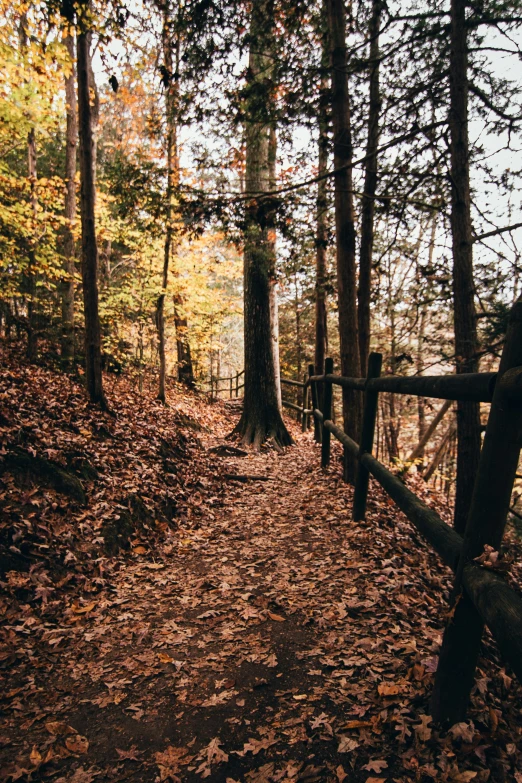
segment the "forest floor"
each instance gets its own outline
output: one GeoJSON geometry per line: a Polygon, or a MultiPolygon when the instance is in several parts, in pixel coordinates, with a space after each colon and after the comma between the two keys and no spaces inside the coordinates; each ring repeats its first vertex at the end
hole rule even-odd
{"type": "Polygon", "coordinates": [[[4,460],[3,497],[2,647],[1,652],[3,715],[0,730],[0,780],[85,783],[130,781],[303,782],[375,783],[417,781],[522,781],[521,690],[499,663],[493,644],[486,637],[469,719],[444,733],[430,724],[429,699],[442,631],[446,621],[450,575],[391,502],[373,484],[367,521],[356,524],[350,520],[351,489],[341,482],[339,450],[329,471],[320,471],[318,447],[310,434],[300,434],[292,423],[296,445],[279,454],[271,450],[244,456],[217,453],[238,414],[237,406],[209,405],[203,398],[172,388],[167,410],[139,395],[127,381],[110,380],[108,394],[117,416],[111,418],[87,406],[78,383],[48,369],[23,367],[4,357],[0,425],[4,460]],[[88,499],[70,499],[47,480],[21,481],[9,453],[45,453],[61,465],[87,460],[97,471],[82,481],[88,499]],[[108,553],[116,536],[127,549],[108,553]],[[265,480],[238,481],[233,475],[262,476],[265,480]],[[118,519],[131,526],[126,544],[118,519]]]}

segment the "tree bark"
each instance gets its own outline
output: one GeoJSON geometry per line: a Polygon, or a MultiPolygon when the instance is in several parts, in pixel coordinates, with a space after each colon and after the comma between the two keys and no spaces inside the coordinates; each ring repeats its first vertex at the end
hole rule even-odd
{"type": "MultiPolygon", "coordinates": [[[[328,341],[326,295],[327,269],[328,226],[327,208],[328,210],[327,179],[319,179],[318,185],[316,207],[316,274],[315,297],[315,340],[314,365],[316,374],[323,374],[325,358],[328,350],[328,341]]],[[[318,112],[318,177],[326,175],[328,164],[328,120],[329,78],[327,74],[329,62],[329,49],[327,29],[328,25],[326,4],[323,2],[322,35],[322,52],[321,65],[323,73],[321,77],[318,112]]]]}
{"type": "Polygon", "coordinates": [[[27,287],[27,358],[32,361],[37,358],[38,342],[36,315],[37,302],[36,297],[36,247],[37,243],[36,234],[37,206],[37,161],[35,128],[31,128],[28,134],[28,142],[27,146],[28,176],[30,184],[30,197],[33,226],[32,235],[30,239],[28,256],[27,287]]]}
{"type": "MultiPolygon", "coordinates": [[[[269,233],[269,240],[271,247],[270,281],[270,306],[272,341],[273,354],[274,358],[274,370],[276,382],[276,388],[279,408],[282,412],[282,397],[280,377],[279,333],[279,315],[278,292],[277,273],[276,262],[277,258],[276,251],[276,242],[277,240],[275,227],[269,233]]],[[[276,123],[272,122],[270,128],[268,159],[269,171],[269,190],[272,191],[276,189],[277,183],[276,166],[277,160],[277,134],[275,124],[276,123]]]]}
{"type": "MultiPolygon", "coordinates": [[[[27,270],[24,276],[23,284],[27,306],[27,319],[26,323],[27,341],[26,355],[29,360],[34,361],[37,355],[36,304],[36,258],[37,234],[36,227],[38,203],[37,198],[37,158],[35,129],[33,126],[29,131],[27,137],[27,174],[29,182],[32,219],[32,229],[28,244],[28,259],[27,270]]],[[[21,52],[26,52],[28,44],[27,27],[28,22],[26,12],[20,15],[19,32],[19,40],[21,52]]]]}
{"type": "Polygon", "coordinates": [[[268,190],[270,179],[269,152],[270,123],[274,120],[270,115],[274,86],[271,79],[272,64],[274,8],[272,0],[254,0],[251,10],[249,68],[249,81],[246,92],[246,158],[245,191],[253,196],[247,204],[244,238],[244,295],[245,383],[243,413],[235,431],[241,435],[243,444],[253,444],[257,449],[266,438],[271,438],[278,447],[290,445],[292,441],[282,419],[279,407],[276,382],[270,306],[270,274],[272,254],[267,213],[273,207],[255,196],[268,190]]]}
{"type": "MultiPolygon", "coordinates": [[[[343,0],[328,0],[329,31],[332,73],[332,113],[334,144],[334,165],[336,172],[334,179],[335,195],[336,248],[338,291],[341,374],[346,376],[360,377],[360,359],[358,339],[357,308],[355,215],[354,210],[352,164],[353,154],[347,72],[347,55],[345,33],[345,16],[343,0]]],[[[345,433],[358,442],[361,416],[361,401],[359,392],[343,388],[343,416],[345,433]]],[[[355,482],[356,461],[345,451],[343,476],[345,481],[355,482]]]]}
{"type": "Polygon", "coordinates": [[[68,35],[64,41],[69,54],[71,65],[71,72],[65,79],[66,113],[65,187],[65,224],[63,241],[64,259],[64,278],[62,282],[62,319],[61,352],[62,361],[65,366],[70,366],[74,359],[74,308],[75,246],[73,230],[76,216],[76,187],[75,183],[77,150],[78,123],[74,65],[75,61],[74,42],[72,35],[68,35]]]}
{"type": "Polygon", "coordinates": [[[157,299],[156,310],[156,324],[158,336],[159,378],[158,398],[161,402],[166,403],[166,365],[165,322],[164,311],[167,288],[171,250],[173,239],[173,193],[177,184],[176,178],[179,168],[176,164],[177,153],[176,122],[175,114],[177,106],[177,92],[178,84],[174,74],[174,59],[172,47],[172,37],[173,33],[168,2],[161,6],[163,14],[162,40],[165,95],[166,135],[167,173],[166,200],[165,235],[163,258],[162,289],[157,299]]]}
{"type": "Polygon", "coordinates": [[[95,178],[91,104],[90,99],[90,52],[91,34],[87,27],[86,12],[89,4],[83,2],[80,7],[84,12],[79,22],[79,28],[77,36],[77,66],[81,194],[82,260],[82,273],[85,325],[85,351],[86,385],[91,401],[99,404],[105,408],[106,404],[103,388],[101,350],[101,335],[98,296],[98,251],[95,224],[95,178]]]}
{"type": "Polygon", "coordinates": [[[382,0],[372,0],[372,12],[369,24],[370,49],[369,58],[369,69],[370,75],[369,96],[368,131],[366,153],[364,190],[361,207],[361,233],[359,263],[358,314],[358,330],[361,374],[366,377],[368,357],[370,348],[370,307],[372,258],[373,252],[375,199],[378,177],[378,159],[377,152],[379,137],[379,124],[381,105],[379,77],[380,58],[379,33],[383,4],[382,0]]]}
{"type": "MultiPolygon", "coordinates": [[[[470,198],[468,129],[468,69],[467,35],[465,18],[466,0],[452,0],[451,5],[450,98],[449,124],[450,128],[451,174],[451,222],[453,257],[453,284],[455,348],[457,373],[478,372],[478,342],[474,292],[470,198]]],[[[471,402],[458,402],[457,407],[457,476],[454,521],[455,529],[462,534],[465,528],[480,456],[480,404],[471,402]]]]}
{"type": "MultiPolygon", "coordinates": [[[[169,2],[158,4],[163,14],[162,45],[163,53],[163,77],[165,89],[167,175],[166,204],[166,223],[163,261],[162,290],[156,303],[156,322],[158,334],[159,374],[159,382],[158,399],[166,403],[166,358],[165,319],[164,312],[170,262],[175,238],[175,220],[174,197],[180,181],[180,175],[178,141],[180,40],[179,33],[175,30],[171,16],[169,2]]],[[[176,331],[177,369],[178,380],[190,386],[194,385],[194,377],[190,346],[188,339],[188,324],[184,309],[183,295],[178,290],[173,297],[174,321],[176,331]]]]}

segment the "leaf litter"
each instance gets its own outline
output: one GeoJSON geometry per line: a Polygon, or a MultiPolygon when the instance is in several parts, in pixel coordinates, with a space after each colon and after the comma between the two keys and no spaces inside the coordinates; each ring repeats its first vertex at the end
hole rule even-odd
{"type": "Polygon", "coordinates": [[[172,387],[170,409],[137,394],[125,380],[113,379],[108,392],[117,417],[110,418],[87,405],[75,381],[47,369],[15,367],[8,364],[1,389],[0,430],[3,457],[19,447],[69,468],[85,460],[97,470],[81,480],[88,499],[84,506],[45,483],[19,481],[15,471],[2,473],[2,643],[0,654],[3,717],[0,732],[0,781],[97,781],[312,781],[368,783],[522,781],[520,710],[520,688],[500,662],[494,645],[486,634],[468,720],[444,732],[430,722],[429,701],[452,577],[385,495],[372,483],[367,521],[353,524],[350,517],[352,491],[341,482],[339,448],[328,472],[320,471],[318,446],[294,427],[297,446],[280,454],[271,450],[245,455],[223,447],[238,410],[172,387]],[[123,549],[109,551],[101,530],[120,512],[136,516],[123,549]],[[226,474],[268,476],[271,481],[228,482],[226,474]]]}

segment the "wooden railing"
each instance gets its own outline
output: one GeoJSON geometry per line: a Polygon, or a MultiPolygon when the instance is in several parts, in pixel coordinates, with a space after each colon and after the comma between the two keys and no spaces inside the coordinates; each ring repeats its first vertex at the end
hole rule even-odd
{"type": "Polygon", "coordinates": [[[211,377],[210,382],[210,397],[211,401],[218,400],[220,392],[227,394],[231,400],[234,396],[238,399],[239,395],[239,391],[244,388],[244,382],[240,384],[240,380],[244,374],[244,369],[232,376],[215,378],[217,377],[211,377]],[[219,388],[219,383],[226,383],[226,387],[219,388]]]}
{"type": "Polygon", "coordinates": [[[487,553],[500,550],[522,443],[522,302],[518,302],[513,309],[499,372],[429,377],[380,377],[382,358],[377,352],[370,355],[367,378],[349,378],[333,374],[333,359],[326,359],[324,375],[310,375],[305,385],[311,386],[316,440],[321,443],[321,462],[323,469],[329,466],[332,435],[343,445],[346,453],[357,462],[352,517],[357,522],[365,518],[370,474],[374,477],[443,560],[456,573],[452,617],[446,630],[435,681],[431,712],[436,720],[454,723],[464,719],[473,683],[484,623],[488,626],[504,658],[522,683],[522,598],[495,569],[496,555],[489,562],[487,553]],[[459,535],[372,454],[379,392],[465,401],[491,402],[491,407],[483,443],[472,503],[464,536],[459,535]],[[365,394],[360,440],[360,445],[332,421],[332,386],[359,390],[365,394]]]}
{"type": "MultiPolygon", "coordinates": [[[[295,387],[298,392],[298,396],[301,396],[301,405],[292,402],[282,397],[282,406],[295,411],[297,414],[302,426],[302,431],[305,432],[309,429],[310,421],[310,417],[313,412],[313,408],[309,408],[309,395],[310,393],[308,376],[305,377],[303,382],[288,379],[281,376],[280,379],[281,386],[295,387]]],[[[309,367],[309,375],[313,373],[313,365],[309,367]]]]}

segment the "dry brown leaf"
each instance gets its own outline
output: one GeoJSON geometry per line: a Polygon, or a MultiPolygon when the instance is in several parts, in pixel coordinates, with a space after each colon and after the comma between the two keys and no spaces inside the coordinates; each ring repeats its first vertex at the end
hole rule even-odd
{"type": "Polygon", "coordinates": [[[394,684],[382,683],[378,685],[378,692],[380,696],[387,697],[395,696],[399,694],[401,690],[401,686],[394,684]]]}
{"type": "Polygon", "coordinates": [[[77,734],[76,730],[63,721],[46,721],[45,727],[50,734],[57,736],[63,736],[71,734],[77,734]]]}
{"type": "Polygon", "coordinates": [[[76,614],[83,614],[91,612],[96,606],[96,602],[92,602],[88,604],[84,605],[79,605],[74,601],[71,607],[72,611],[76,614]]]}
{"type": "Polygon", "coordinates": [[[33,746],[33,747],[30,754],[30,760],[33,765],[33,766],[37,767],[38,766],[42,763],[43,759],[42,755],[40,753],[36,747],[37,746],[33,746]]]}
{"type": "Polygon", "coordinates": [[[86,737],[78,734],[74,734],[76,735],[68,736],[65,740],[65,744],[68,750],[75,754],[82,754],[87,752],[89,747],[89,742],[86,737]]]}
{"type": "Polygon", "coordinates": [[[279,622],[285,622],[286,618],[278,614],[268,611],[267,613],[269,618],[274,621],[279,622]]]}
{"type": "Polygon", "coordinates": [[[338,753],[348,753],[354,750],[359,747],[359,743],[351,738],[344,735],[340,735],[339,740],[338,753]]]}

